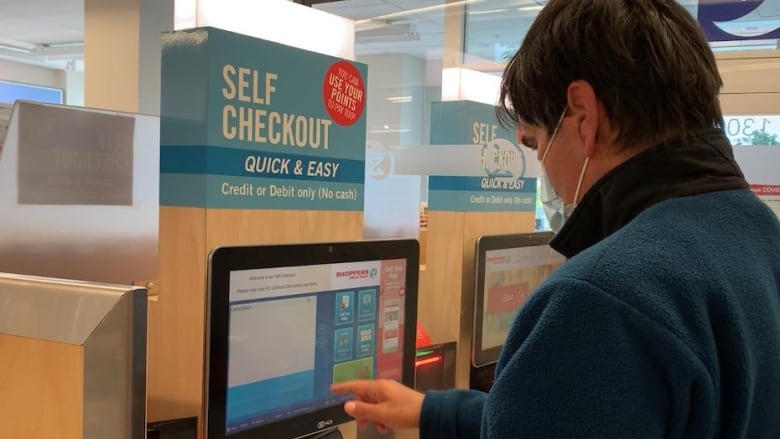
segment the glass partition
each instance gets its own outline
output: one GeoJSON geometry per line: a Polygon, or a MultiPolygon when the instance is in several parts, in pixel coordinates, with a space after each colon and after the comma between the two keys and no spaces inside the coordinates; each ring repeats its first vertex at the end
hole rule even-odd
{"type": "MultiPolygon", "coordinates": [[[[416,156],[415,148],[432,144],[432,107],[434,102],[453,100],[469,100],[487,103],[494,103],[499,78],[509,57],[515,53],[546,0],[347,0],[318,4],[313,7],[356,21],[355,51],[357,60],[368,64],[368,127],[365,220],[367,237],[416,237],[423,206],[429,201],[427,170],[415,175],[400,174],[398,158],[416,156]]],[[[678,0],[698,20],[715,51],[736,52],[720,55],[726,86],[724,93],[730,94],[723,107],[728,112],[730,103],[747,92],[776,93],[774,89],[764,89],[773,71],[774,50],[761,52],[761,60],[755,59],[753,49],[776,49],[780,35],[780,2],[767,0],[678,0]]],[[[734,144],[773,143],[777,123],[774,116],[751,116],[741,108],[742,114],[728,119],[726,128],[734,144]]],[[[547,222],[537,198],[537,230],[548,230],[547,222]]],[[[434,155],[429,160],[447,162],[434,155]]],[[[419,151],[420,157],[427,155],[427,151],[419,151]]]]}
{"type": "MultiPolygon", "coordinates": [[[[780,36],[780,2],[772,0],[678,0],[699,22],[715,52],[777,49],[780,36]]],[[[517,50],[531,24],[548,0],[485,0],[466,2],[464,62],[481,64],[487,62],[502,63],[517,50]]]]}
{"type": "Polygon", "coordinates": [[[763,115],[725,115],[724,120],[725,125],[724,128],[726,133],[733,145],[774,146],[780,146],[780,115],[774,114],[765,114],[763,115]]]}

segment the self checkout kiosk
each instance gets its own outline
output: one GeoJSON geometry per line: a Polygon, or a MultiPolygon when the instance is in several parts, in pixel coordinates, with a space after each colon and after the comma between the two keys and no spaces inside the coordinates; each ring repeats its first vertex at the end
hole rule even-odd
{"type": "Polygon", "coordinates": [[[495,374],[495,367],[509,331],[517,313],[534,290],[558,267],[563,264],[565,258],[547,245],[554,234],[547,232],[536,233],[482,236],[476,241],[476,267],[474,305],[474,316],[472,332],[472,362],[470,370],[470,388],[488,392],[492,386],[495,374]]]}
{"type": "Polygon", "coordinates": [[[419,246],[416,240],[380,241],[229,247],[214,248],[209,258],[208,281],[204,430],[209,439],[292,438],[340,438],[339,425],[351,420],[344,412],[343,405],[350,397],[331,394],[330,384],[361,378],[393,379],[409,386],[414,386],[419,246]]]}

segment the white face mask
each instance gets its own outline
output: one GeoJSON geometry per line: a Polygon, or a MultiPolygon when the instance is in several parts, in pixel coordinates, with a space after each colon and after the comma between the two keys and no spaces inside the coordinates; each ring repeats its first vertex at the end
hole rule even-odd
{"type": "Polygon", "coordinates": [[[555,190],[544,169],[544,163],[549,153],[552,144],[560,128],[567,109],[564,109],[546,147],[541,163],[540,179],[541,187],[540,198],[546,215],[552,230],[556,234],[559,232],[574,210],[578,201],[580,191],[582,182],[589,160],[587,156],[581,170],[574,198],[574,203],[565,206],[563,201],[555,190]]]}

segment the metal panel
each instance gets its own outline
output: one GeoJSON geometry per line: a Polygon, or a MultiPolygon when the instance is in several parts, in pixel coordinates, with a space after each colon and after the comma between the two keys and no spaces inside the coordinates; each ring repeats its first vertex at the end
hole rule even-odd
{"type": "Polygon", "coordinates": [[[144,437],[146,429],[146,349],[147,303],[145,292],[136,290],[123,295],[119,301],[90,336],[85,345],[84,362],[84,439],[134,439],[144,437]]]}
{"type": "Polygon", "coordinates": [[[159,117],[17,101],[0,158],[0,215],[0,272],[125,284],[156,279],[158,268],[159,166],[159,117]]]}
{"type": "Polygon", "coordinates": [[[130,291],[130,287],[102,286],[88,283],[0,273],[0,333],[77,345],[83,345],[90,335],[126,292],[130,291]]]}
{"type": "Polygon", "coordinates": [[[0,273],[0,333],[83,346],[84,352],[83,374],[84,378],[83,422],[85,439],[134,439],[144,437],[146,426],[147,293],[145,289],[128,286],[120,286],[0,273]]]}

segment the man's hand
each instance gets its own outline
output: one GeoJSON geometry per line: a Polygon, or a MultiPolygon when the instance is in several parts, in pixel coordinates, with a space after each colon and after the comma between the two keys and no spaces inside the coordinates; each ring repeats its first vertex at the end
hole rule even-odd
{"type": "Polygon", "coordinates": [[[418,428],[424,395],[395,381],[389,380],[356,380],[333,385],[330,390],[336,394],[355,394],[355,399],[345,403],[345,412],[354,418],[362,428],[369,422],[375,423],[382,434],[389,430],[418,428]]]}

